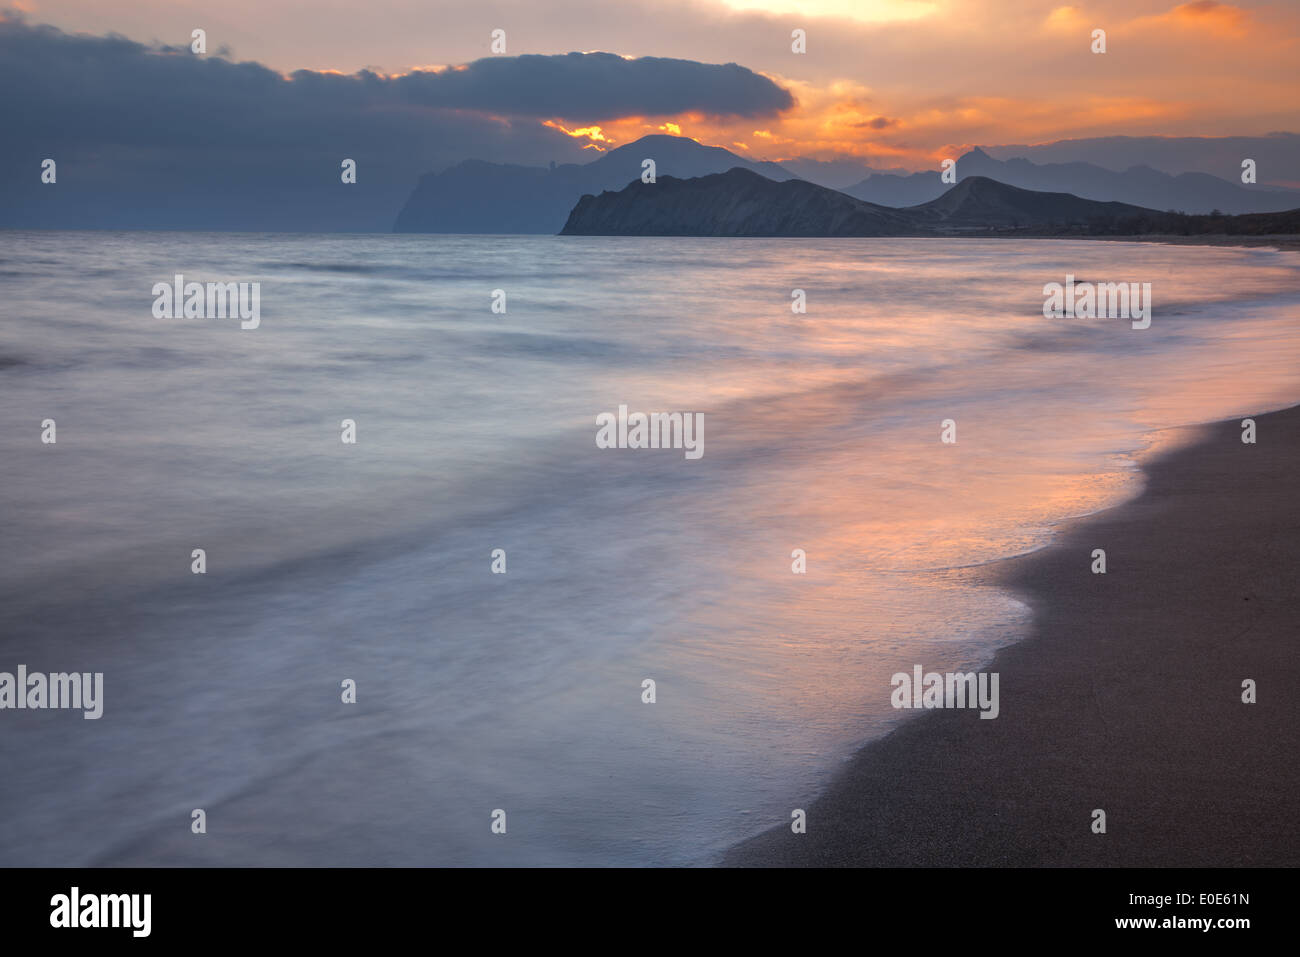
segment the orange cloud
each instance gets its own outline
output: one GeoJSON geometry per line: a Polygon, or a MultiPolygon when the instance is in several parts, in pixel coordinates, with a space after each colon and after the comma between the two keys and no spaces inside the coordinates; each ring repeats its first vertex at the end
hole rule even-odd
{"type": "MultiPolygon", "coordinates": [[[[600,126],[600,142],[628,142],[646,134],[690,128],[690,137],[708,145],[723,145],[753,159],[778,161],[800,157],[823,159],[854,157],[869,165],[921,169],[934,167],[940,159],[957,155],[975,146],[1012,142],[1044,142],[1064,138],[1122,134],[1143,135],[1154,129],[1167,129],[1196,119],[1193,104],[1138,96],[1095,94],[1072,100],[1067,110],[1053,98],[969,97],[917,105],[912,111],[896,115],[874,109],[864,90],[839,87],[840,99],[821,90],[806,108],[787,113],[764,129],[695,114],[657,122],[641,117],[615,119],[600,126]]],[[[557,122],[546,123],[570,135],[587,136],[592,128],[569,131],[557,122]]]]}
{"type": "Polygon", "coordinates": [[[1052,10],[1046,19],[1045,25],[1048,30],[1059,32],[1081,32],[1088,22],[1081,9],[1074,6],[1062,6],[1052,10]]]}
{"type": "Polygon", "coordinates": [[[1250,20],[1248,12],[1235,6],[1211,0],[1196,0],[1175,7],[1161,16],[1150,19],[1158,23],[1216,31],[1229,31],[1240,35],[1249,24],[1250,20]]]}

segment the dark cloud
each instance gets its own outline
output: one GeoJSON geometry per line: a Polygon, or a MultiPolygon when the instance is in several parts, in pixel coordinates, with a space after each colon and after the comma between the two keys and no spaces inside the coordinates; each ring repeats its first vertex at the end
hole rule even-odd
{"type": "Polygon", "coordinates": [[[744,67],[659,58],[626,59],[610,54],[494,57],[449,70],[389,77],[367,72],[348,75],[300,70],[287,77],[256,63],[193,55],[187,47],[148,46],[117,36],[72,35],[0,14],[0,212],[0,226],[189,225],[205,228],[386,229],[420,174],[472,157],[528,165],[589,160],[576,142],[536,122],[545,116],[573,122],[685,112],[750,116],[790,107],[790,93],[744,67]],[[339,164],[344,157],[358,161],[358,184],[339,190],[339,164]],[[58,184],[44,188],[39,181],[40,161],[48,156],[58,161],[58,184]]]}
{"type": "Polygon", "coordinates": [[[651,57],[628,59],[609,53],[571,53],[564,55],[481,58],[460,69],[435,72],[413,72],[394,81],[405,98],[424,105],[458,107],[540,117],[562,116],[583,121],[633,115],[671,115],[694,112],[716,115],[751,116],[768,115],[794,106],[791,94],[768,79],[734,63],[715,65],[686,60],[651,57]]]}

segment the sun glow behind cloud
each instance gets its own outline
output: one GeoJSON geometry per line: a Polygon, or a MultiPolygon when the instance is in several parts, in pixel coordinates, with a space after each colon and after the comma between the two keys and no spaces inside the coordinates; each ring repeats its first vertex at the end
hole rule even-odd
{"type": "MultiPolygon", "coordinates": [[[[1255,7],[1250,0],[1099,0],[1023,5],[1014,0],[941,0],[929,5],[943,14],[928,20],[880,21],[887,13],[917,13],[920,5],[903,3],[852,5],[860,26],[827,31],[827,22],[807,24],[826,56],[845,62],[844,31],[864,30],[866,58],[835,73],[809,71],[823,61],[787,54],[777,70],[767,63],[763,74],[793,94],[796,108],[751,120],[703,114],[583,118],[582,126],[598,121],[622,143],[675,124],[702,143],[727,146],[755,159],[855,158],[878,167],[933,168],[939,160],[978,145],[1120,135],[1209,135],[1286,128],[1294,108],[1295,78],[1284,66],[1295,52],[1297,12],[1255,7]],[[1107,57],[1091,53],[1091,31],[1103,23],[1114,45],[1107,57]],[[1184,67],[1203,60],[1209,43],[1223,67],[1213,73],[1184,67]],[[1261,116],[1241,123],[1243,102],[1261,116]],[[990,64],[1016,63],[1015,71],[1002,73],[990,64]],[[1001,9],[1002,17],[971,15],[1001,9]]],[[[802,0],[716,0],[719,5],[765,11],[799,9],[802,0]]],[[[804,5],[818,16],[838,13],[835,1],[804,5]]]]}
{"type": "Polygon", "coordinates": [[[577,139],[587,138],[588,142],[581,148],[586,149],[593,149],[601,152],[605,151],[605,147],[599,144],[613,144],[618,142],[606,136],[601,126],[592,126],[570,129],[553,120],[544,120],[541,125],[557,130],[570,137],[577,139]]]}

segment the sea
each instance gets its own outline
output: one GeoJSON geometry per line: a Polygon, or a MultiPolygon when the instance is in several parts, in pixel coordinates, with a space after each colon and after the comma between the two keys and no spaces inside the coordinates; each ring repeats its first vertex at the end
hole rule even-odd
{"type": "Polygon", "coordinates": [[[1019,596],[986,583],[996,562],[1045,547],[1063,524],[1141,493],[1141,461],[1189,435],[1181,427],[1264,412],[1300,402],[1300,256],[1272,249],[1057,240],[911,239],[730,239],[0,231],[0,672],[103,673],[102,717],[55,709],[0,709],[0,865],[478,865],[704,866],[753,833],[790,824],[856,750],[909,718],[890,704],[894,672],[978,670],[998,648],[1027,636],[1032,613],[1019,596]],[[1045,283],[1151,283],[1151,321],[1044,317],[1045,283]],[[227,318],[159,318],[155,287],[184,281],[260,283],[258,327],[227,318]],[[597,417],[628,412],[699,414],[701,450],[599,447],[597,417]]]}

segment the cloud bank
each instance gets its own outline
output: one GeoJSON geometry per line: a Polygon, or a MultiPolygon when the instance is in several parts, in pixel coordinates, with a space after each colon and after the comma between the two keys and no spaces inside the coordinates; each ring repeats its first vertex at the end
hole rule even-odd
{"type": "Polygon", "coordinates": [[[590,159],[571,138],[541,123],[544,118],[579,123],[595,118],[665,115],[686,111],[717,117],[760,117],[793,107],[793,97],[773,81],[738,65],[652,57],[631,59],[604,52],[491,57],[456,67],[394,75],[297,71],[286,76],[257,63],[193,54],[188,47],[142,44],[122,37],[73,35],[11,16],[0,18],[0,129],[0,226],[91,226],[112,207],[134,227],[201,223],[210,228],[385,230],[420,174],[472,157],[530,165],[590,159]],[[357,185],[340,190],[340,163],[347,157],[358,163],[357,185]],[[53,188],[39,183],[40,163],[55,158],[59,177],[53,188]]]}

